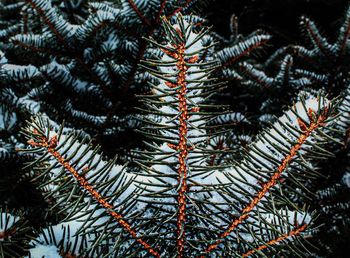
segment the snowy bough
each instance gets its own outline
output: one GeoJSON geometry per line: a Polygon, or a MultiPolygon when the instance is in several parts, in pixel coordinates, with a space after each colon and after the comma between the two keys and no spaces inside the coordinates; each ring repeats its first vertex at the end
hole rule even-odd
{"type": "Polygon", "coordinates": [[[293,106],[267,130],[261,133],[240,162],[215,164],[211,160],[227,150],[212,148],[210,143],[220,132],[211,130],[210,122],[220,108],[208,104],[207,100],[224,86],[211,77],[211,72],[217,68],[217,61],[206,58],[206,54],[213,44],[204,28],[196,25],[197,17],[179,15],[170,21],[163,17],[164,43],[148,39],[154,47],[152,58],[145,60],[142,65],[152,77],[151,84],[153,94],[144,96],[143,121],[144,126],[141,130],[149,139],[144,150],[135,150],[132,162],[138,166],[116,165],[114,160],[105,161],[97,148],[91,149],[89,140],[82,137],[78,132],[64,133],[63,126],[55,132],[47,121],[39,117],[34,118],[23,131],[31,147],[27,150],[36,154],[37,159],[30,164],[39,179],[45,182],[41,185],[59,220],[58,224],[42,230],[30,249],[32,257],[43,255],[46,250],[65,257],[268,257],[275,255],[301,254],[307,251],[308,244],[305,238],[311,233],[315,214],[296,201],[297,197],[308,195],[303,182],[316,175],[313,161],[331,156],[323,147],[333,139],[329,134],[337,118],[335,104],[320,96],[308,95],[293,106]]]}

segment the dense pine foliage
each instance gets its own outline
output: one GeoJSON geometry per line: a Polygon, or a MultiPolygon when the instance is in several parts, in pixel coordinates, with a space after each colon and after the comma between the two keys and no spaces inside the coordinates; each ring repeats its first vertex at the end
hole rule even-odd
{"type": "MultiPolygon", "coordinates": [[[[240,29],[238,17],[234,14],[224,23],[230,28],[228,36],[211,27],[211,13],[207,10],[217,1],[187,0],[1,0],[0,5],[0,257],[67,257],[329,257],[347,257],[350,237],[350,7],[339,20],[337,32],[328,37],[312,18],[305,16],[299,17],[300,36],[292,39],[281,35],[276,28],[267,26],[247,32],[240,29]]],[[[246,6],[254,7],[254,1],[247,1],[246,6]]],[[[260,1],[268,8],[270,1],[260,1]]]]}

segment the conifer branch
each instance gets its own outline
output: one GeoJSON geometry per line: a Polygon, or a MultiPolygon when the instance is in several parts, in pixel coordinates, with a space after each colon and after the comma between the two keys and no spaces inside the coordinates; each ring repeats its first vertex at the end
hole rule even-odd
{"type": "Polygon", "coordinates": [[[43,20],[44,22],[49,28],[52,32],[57,38],[60,42],[62,44],[68,49],[69,47],[66,41],[63,36],[59,33],[55,26],[49,19],[46,15],[44,11],[32,0],[25,0],[33,9],[37,11],[39,15],[43,20]]]}
{"type": "Polygon", "coordinates": [[[94,76],[94,78],[97,84],[101,86],[102,90],[106,92],[107,96],[109,96],[110,99],[114,100],[115,98],[113,93],[95,74],[86,64],[83,60],[81,56],[75,51],[71,49],[71,48],[63,36],[56,28],[56,27],[50,20],[47,16],[44,10],[39,6],[32,0],[24,0],[35,10],[36,10],[45,23],[49,28],[53,34],[57,37],[58,41],[62,44],[67,52],[73,55],[82,67],[89,74],[95,75],[94,76]]]}
{"type": "Polygon", "coordinates": [[[11,42],[15,45],[17,45],[23,48],[28,49],[35,52],[42,53],[52,54],[59,57],[59,56],[63,56],[61,55],[63,54],[55,52],[49,49],[37,47],[27,44],[18,40],[12,40],[11,42]]]}
{"type": "Polygon", "coordinates": [[[167,18],[168,19],[174,16],[180,12],[182,12],[182,10],[188,6],[193,0],[186,0],[186,1],[184,5],[177,8],[170,14],[166,16],[167,18]]]}
{"type": "Polygon", "coordinates": [[[264,250],[265,249],[272,245],[278,244],[280,242],[288,238],[295,236],[297,236],[307,228],[307,224],[303,224],[302,226],[298,227],[291,231],[287,233],[282,235],[275,239],[269,241],[265,244],[253,249],[246,252],[247,253],[242,254],[242,257],[248,257],[258,251],[264,250]]]}
{"type": "Polygon", "coordinates": [[[303,16],[302,21],[304,24],[306,30],[309,35],[311,40],[313,44],[317,46],[324,55],[328,57],[330,53],[329,52],[328,45],[327,41],[323,38],[321,36],[314,23],[309,19],[303,16]]]}
{"type": "Polygon", "coordinates": [[[223,68],[229,66],[234,63],[241,58],[246,55],[251,53],[253,50],[258,48],[264,45],[270,39],[265,39],[261,41],[260,41],[246,49],[237,56],[234,57],[229,60],[225,63],[216,69],[218,69],[223,68]]]}
{"type": "Polygon", "coordinates": [[[148,26],[151,26],[151,23],[138,8],[133,0],[127,0],[130,5],[135,12],[138,16],[142,22],[144,24],[148,26]]]}
{"type": "Polygon", "coordinates": [[[282,161],[277,170],[267,182],[262,184],[262,188],[242,211],[240,216],[231,222],[231,223],[224,233],[219,234],[219,239],[205,249],[204,253],[209,253],[218,247],[219,244],[236,228],[243,222],[249,218],[251,212],[271,189],[272,187],[276,185],[281,176],[306,141],[316,129],[324,126],[325,122],[328,117],[328,110],[326,107],[321,114],[317,118],[315,112],[311,109],[309,109],[308,114],[310,120],[310,124],[306,125],[302,120],[298,119],[299,126],[302,131],[302,133],[297,140],[297,142],[289,151],[289,152],[282,161]]]}
{"type": "MultiPolygon", "coordinates": [[[[187,87],[186,76],[188,68],[186,64],[186,61],[190,63],[195,63],[198,57],[194,56],[185,61],[185,53],[186,48],[185,46],[185,42],[177,45],[173,46],[176,50],[174,53],[164,49],[163,52],[176,60],[177,60],[176,66],[178,70],[176,84],[166,82],[166,85],[170,88],[179,88],[178,93],[178,98],[179,104],[178,109],[180,114],[179,117],[179,135],[180,137],[178,146],[171,146],[179,151],[178,158],[179,163],[178,174],[179,189],[178,192],[178,206],[177,229],[177,243],[178,257],[181,258],[183,257],[185,237],[186,204],[187,180],[187,160],[189,149],[187,140],[188,136],[187,121],[189,117],[189,111],[187,107],[187,87]]],[[[179,39],[183,37],[180,31],[177,31],[179,39]]]]}
{"type": "Polygon", "coordinates": [[[152,255],[155,257],[160,257],[159,253],[154,249],[144,240],[138,236],[138,234],[124,218],[123,215],[117,212],[113,209],[113,205],[106,200],[87,180],[84,175],[80,174],[56,149],[58,140],[56,135],[49,139],[45,135],[41,134],[36,130],[32,132],[39,137],[35,140],[31,139],[27,142],[34,147],[44,148],[50,154],[54,157],[56,161],[64,167],[77,181],[91,196],[95,200],[105,209],[107,213],[111,215],[120,225],[123,229],[127,232],[152,255]]]}

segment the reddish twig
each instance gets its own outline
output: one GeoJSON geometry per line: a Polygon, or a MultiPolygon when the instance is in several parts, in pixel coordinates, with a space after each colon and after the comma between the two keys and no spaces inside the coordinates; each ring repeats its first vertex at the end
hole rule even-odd
{"type": "Polygon", "coordinates": [[[170,52],[166,50],[163,50],[166,54],[177,60],[176,66],[179,72],[177,78],[176,84],[166,83],[168,87],[173,88],[181,87],[178,91],[178,96],[179,104],[178,109],[180,113],[179,120],[179,137],[180,137],[178,145],[176,146],[169,145],[169,147],[173,148],[179,151],[178,159],[179,163],[178,174],[178,181],[180,185],[178,192],[178,199],[177,234],[177,242],[176,244],[178,253],[177,257],[182,258],[184,250],[185,231],[186,211],[186,194],[188,186],[187,185],[187,159],[188,155],[187,136],[188,130],[187,128],[188,112],[186,95],[187,93],[187,85],[186,81],[187,67],[185,61],[185,45],[186,44],[182,43],[176,46],[176,53],[170,52]]]}
{"type": "Polygon", "coordinates": [[[237,56],[234,57],[230,59],[223,64],[219,66],[214,70],[216,71],[221,70],[225,67],[229,66],[244,56],[248,55],[251,52],[255,49],[265,44],[268,40],[269,39],[266,39],[258,42],[254,45],[248,48],[237,56]]]}
{"type": "Polygon", "coordinates": [[[133,0],[128,0],[128,2],[132,8],[138,16],[142,22],[144,24],[148,26],[151,26],[151,22],[146,18],[138,8],[134,2],[133,0]]]}
{"type": "MultiPolygon", "coordinates": [[[[198,61],[198,56],[194,56],[186,59],[185,49],[186,51],[185,42],[174,46],[176,50],[172,52],[162,48],[163,52],[177,61],[176,65],[178,72],[176,83],[164,82],[170,88],[178,88],[178,110],[180,114],[179,117],[179,141],[178,145],[168,144],[169,147],[179,151],[178,158],[179,165],[178,172],[178,180],[179,184],[178,197],[177,199],[178,203],[177,230],[177,242],[176,244],[178,253],[176,257],[182,258],[184,253],[185,233],[186,211],[186,194],[188,190],[187,179],[187,160],[189,152],[192,148],[188,146],[188,126],[189,112],[198,112],[199,108],[188,110],[187,103],[187,84],[186,79],[188,67],[186,63],[194,63],[198,61]]],[[[178,31],[179,37],[183,37],[180,31],[178,31]]]]}
{"type": "Polygon", "coordinates": [[[10,237],[14,234],[16,233],[16,229],[14,228],[9,230],[4,231],[0,231],[0,240],[5,239],[10,237]]]}
{"type": "Polygon", "coordinates": [[[269,247],[269,246],[274,245],[288,238],[299,235],[302,232],[308,227],[306,226],[308,225],[304,224],[303,225],[287,233],[282,235],[277,238],[267,242],[267,243],[251,250],[247,251],[246,253],[242,254],[242,257],[248,257],[257,251],[260,251],[269,247]]]}
{"type": "Polygon", "coordinates": [[[314,32],[310,27],[310,22],[307,18],[305,21],[306,29],[309,33],[311,37],[314,41],[320,50],[326,57],[327,57],[331,56],[329,55],[329,51],[323,47],[317,36],[314,32]]]}
{"type": "MultiPolygon", "coordinates": [[[[218,151],[216,150],[223,150],[224,146],[224,144],[223,139],[219,139],[218,143],[217,144],[214,149],[214,150],[218,151]]],[[[208,163],[210,167],[211,166],[214,166],[216,157],[217,157],[217,153],[213,154],[212,154],[210,159],[208,163]]]]}
{"type": "Polygon", "coordinates": [[[60,42],[62,44],[66,47],[64,48],[69,48],[69,47],[65,40],[63,36],[59,33],[54,24],[52,24],[45,14],[45,12],[40,8],[31,0],[24,0],[35,10],[36,10],[39,15],[43,20],[45,23],[57,38],[60,42]]]}
{"type": "Polygon", "coordinates": [[[297,142],[290,150],[288,155],[286,155],[277,169],[277,170],[272,176],[269,181],[263,184],[262,188],[244,209],[242,210],[241,215],[234,220],[232,222],[226,230],[226,231],[219,235],[219,239],[205,249],[204,253],[209,253],[218,247],[219,244],[235,229],[243,222],[249,218],[250,213],[270,190],[274,186],[279,182],[282,174],[286,169],[288,165],[296,155],[311,134],[318,128],[324,125],[326,119],[327,109],[314,121],[313,115],[315,115],[313,111],[309,108],[309,117],[311,122],[308,126],[304,123],[301,123],[301,120],[298,120],[300,127],[303,132],[297,140],[297,142]]]}
{"type": "Polygon", "coordinates": [[[84,175],[79,174],[77,170],[56,150],[57,144],[57,136],[52,137],[51,139],[48,139],[43,135],[40,136],[40,141],[29,140],[28,142],[31,146],[45,148],[56,160],[60,164],[75,178],[80,185],[82,187],[92,196],[94,200],[98,202],[106,211],[109,214],[118,222],[123,229],[127,232],[140,244],[151,254],[156,257],[160,257],[157,251],[152,248],[147,242],[140,238],[135,230],[131,226],[123,217],[121,214],[115,211],[113,205],[106,200],[87,180],[84,175]]]}
{"type": "Polygon", "coordinates": [[[111,100],[115,100],[114,94],[95,74],[86,64],[76,51],[71,49],[70,47],[64,38],[58,31],[55,26],[46,16],[44,11],[40,8],[31,0],[25,0],[26,2],[30,4],[31,7],[37,11],[39,15],[52,32],[57,38],[59,42],[63,45],[67,52],[73,55],[73,56],[79,63],[88,74],[92,74],[94,78],[94,80],[102,89],[111,100]]]}

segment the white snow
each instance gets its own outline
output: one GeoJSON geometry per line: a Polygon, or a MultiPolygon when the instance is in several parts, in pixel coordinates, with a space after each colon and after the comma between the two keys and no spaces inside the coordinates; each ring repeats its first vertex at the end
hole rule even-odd
{"type": "Polygon", "coordinates": [[[62,258],[62,257],[59,253],[59,251],[56,246],[52,245],[46,245],[38,244],[33,248],[29,249],[30,256],[29,257],[32,258],[43,258],[41,257],[48,258],[62,258]]]}
{"type": "Polygon", "coordinates": [[[343,177],[342,180],[343,183],[349,188],[350,188],[350,172],[346,172],[343,177]]]}

